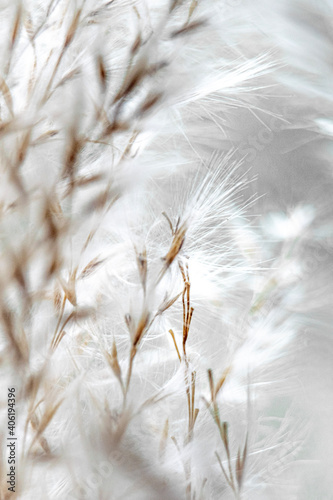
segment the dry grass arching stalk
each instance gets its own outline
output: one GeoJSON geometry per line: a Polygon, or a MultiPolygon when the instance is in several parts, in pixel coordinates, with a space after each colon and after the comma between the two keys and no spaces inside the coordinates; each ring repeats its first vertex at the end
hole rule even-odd
{"type": "MultiPolygon", "coordinates": [[[[135,246],[135,251],[137,267],[142,294],[142,300],[141,313],[138,321],[136,325],[130,313],[127,313],[124,318],[129,335],[130,344],[129,347],[126,375],[122,371],[115,339],[113,339],[111,353],[104,349],[103,352],[108,364],[119,383],[123,397],[122,408],[117,419],[119,424],[113,433],[113,442],[118,445],[132,419],[137,416],[148,407],[155,404],[166,397],[158,393],[144,401],[133,413],[133,407],[137,406],[129,396],[135,361],[143,340],[149,333],[156,319],[160,317],[172,307],[183,293],[181,292],[172,297],[166,295],[156,310],[152,312],[148,310],[147,299],[148,257],[145,247],[140,253],[135,246]]],[[[159,274],[158,280],[153,281],[152,290],[149,290],[151,299],[156,289],[156,284],[160,281],[165,269],[163,263],[163,268],[159,274]]]]}
{"type": "MultiPolygon", "coordinates": [[[[144,336],[147,335],[155,320],[170,308],[176,302],[180,295],[179,293],[174,297],[168,299],[167,296],[162,302],[155,313],[151,314],[148,310],[147,303],[147,282],[148,266],[146,249],[139,253],[135,247],[137,265],[142,291],[143,298],[142,303],[142,310],[140,318],[136,326],[134,324],[130,314],[126,314],[125,321],[130,334],[131,344],[129,355],[128,369],[125,384],[121,381],[124,397],[124,406],[125,406],[132,376],[133,366],[136,355],[141,342],[144,336]]],[[[117,377],[121,380],[120,370],[116,355],[116,347],[114,343],[113,351],[114,353],[113,357],[116,369],[117,377]]],[[[164,267],[159,276],[157,283],[159,282],[165,271],[164,267]]],[[[175,257],[179,253],[180,249],[179,247],[176,252],[175,257]]],[[[156,282],[153,287],[156,288],[156,282]]]]}
{"type": "Polygon", "coordinates": [[[247,456],[248,440],[248,434],[246,435],[244,447],[238,449],[235,469],[233,470],[228,429],[228,423],[222,420],[221,417],[219,407],[216,398],[219,392],[223,386],[230,370],[229,366],[222,375],[215,386],[212,370],[208,370],[208,375],[211,399],[210,401],[204,399],[206,406],[210,413],[218,429],[223,444],[228,466],[228,470],[225,469],[219,454],[216,450],[215,454],[224,477],[226,481],[232,490],[237,500],[241,499],[241,492],[245,474],[245,465],[247,456]]]}
{"type": "MultiPolygon", "coordinates": [[[[41,134],[34,132],[44,120],[51,102],[81,72],[77,67],[68,71],[66,67],[71,52],[87,22],[110,7],[111,2],[101,5],[93,12],[84,14],[83,8],[74,8],[72,13],[69,3],[62,12],[58,2],[51,1],[46,8],[44,15],[36,24],[33,13],[29,13],[28,6],[19,5],[14,15],[6,64],[1,86],[8,114],[8,120],[1,119],[2,161],[9,172],[9,182],[16,195],[16,199],[5,207],[9,218],[13,214],[20,218],[30,213],[37,200],[42,199],[45,203],[45,212],[39,232],[29,227],[37,222],[31,219],[27,221],[27,238],[21,245],[4,255],[4,265],[10,270],[4,278],[1,306],[2,325],[7,336],[9,352],[20,366],[28,379],[27,383],[22,379],[22,391],[28,402],[26,429],[30,423],[37,434],[32,438],[31,445],[41,441],[46,425],[38,426],[36,412],[44,398],[43,387],[53,383],[47,372],[47,365],[65,338],[67,329],[94,314],[92,308],[81,307],[77,298],[77,281],[88,274],[99,262],[95,256],[78,275],[79,261],[67,267],[69,244],[75,233],[91,210],[104,215],[111,207],[120,193],[112,191],[112,180],[79,212],[73,209],[73,202],[83,189],[104,179],[102,174],[85,176],[81,174],[83,149],[90,143],[100,147],[102,138],[106,147],[111,147],[105,139],[113,139],[115,134],[130,132],[129,146],[138,134],[130,130],[132,120],[139,128],[140,122],[160,101],[161,95],[149,91],[125,123],[122,122],[123,109],[144,81],[157,74],[164,66],[163,61],[150,65],[147,57],[138,60],[137,56],[143,43],[139,35],[133,45],[123,82],[110,103],[107,96],[109,82],[102,56],[98,57],[97,76],[103,88],[101,103],[96,106],[91,128],[84,127],[74,108],[70,126],[63,127],[68,132],[64,140],[63,160],[58,177],[54,175],[54,188],[49,195],[42,186],[27,187],[24,166],[30,152],[59,135],[59,130],[48,126],[41,134]],[[37,98],[36,105],[27,124],[19,125],[20,114],[15,114],[15,100],[10,83],[12,76],[13,64],[20,39],[24,36],[26,30],[34,59],[28,85],[28,96],[37,98]],[[53,299],[55,324],[50,338],[45,362],[37,374],[31,374],[29,341],[32,337],[32,320],[39,306],[53,299]],[[57,26],[64,36],[58,52],[53,49],[37,68],[37,48],[39,37],[55,23],[54,14],[57,21],[57,26]],[[47,262],[37,293],[29,283],[30,268],[39,252],[47,262]],[[21,307],[16,306],[16,312],[8,303],[7,289],[16,288],[21,307]],[[13,151],[4,147],[10,141],[11,135],[15,136],[13,151]],[[111,119],[106,118],[106,106],[111,108],[111,119]],[[38,70],[44,75],[45,79],[37,80],[38,70]]],[[[111,355],[111,365],[121,384],[125,401],[129,388],[134,360],[140,341],[149,328],[149,315],[145,309],[133,334],[128,373],[124,383],[117,357],[117,348],[114,342],[111,355]]],[[[93,227],[83,244],[80,256],[84,254],[97,232],[93,227]]],[[[44,412],[48,424],[52,420],[58,406],[51,407],[44,412]]],[[[144,264],[145,258],[138,259],[143,288],[145,288],[144,264]]],[[[127,158],[131,149],[128,145],[120,157],[120,162],[127,158]]],[[[162,305],[158,314],[172,305],[173,299],[162,305]]]]}
{"type": "MultiPolygon", "coordinates": [[[[169,330],[177,353],[178,358],[180,363],[184,363],[184,376],[185,388],[188,412],[188,426],[183,445],[185,447],[192,442],[194,435],[194,428],[198,416],[199,410],[196,406],[195,396],[196,388],[196,371],[190,369],[189,359],[186,350],[190,327],[194,309],[191,305],[190,294],[190,283],[189,268],[187,260],[184,265],[179,258],[178,266],[181,273],[184,285],[182,296],[183,318],[182,345],[182,356],[180,353],[174,333],[172,329],[169,330]]],[[[192,489],[191,466],[191,458],[184,459],[184,467],[186,483],[186,498],[190,500],[196,496],[192,489]]],[[[179,445],[175,437],[172,438],[180,453],[179,445]]],[[[177,235],[177,227],[173,234],[177,235]]]]}
{"type": "MultiPolygon", "coordinates": [[[[184,265],[179,258],[178,265],[183,279],[184,287],[182,295],[183,315],[182,350],[182,356],[180,353],[175,336],[174,332],[171,328],[169,332],[172,338],[178,358],[180,363],[184,362],[184,377],[186,396],[188,411],[188,428],[183,445],[185,447],[193,441],[195,424],[199,413],[199,408],[196,407],[195,397],[196,387],[196,371],[190,369],[189,359],[186,350],[190,327],[194,309],[191,305],[190,294],[190,283],[189,266],[187,260],[184,265]]],[[[247,453],[248,434],[246,437],[243,449],[238,451],[234,473],[230,450],[230,446],[228,432],[228,423],[221,420],[220,412],[216,399],[219,392],[222,388],[230,371],[231,367],[227,367],[215,386],[214,382],[212,370],[208,370],[208,374],[211,397],[210,403],[203,397],[205,404],[218,428],[227,458],[228,467],[228,471],[225,470],[218,452],[215,453],[224,476],[225,480],[232,490],[237,500],[241,498],[241,490],[245,472],[245,465],[247,453]]],[[[191,457],[184,460],[184,467],[186,482],[186,498],[189,500],[196,498],[196,494],[192,487],[191,468],[191,457]]],[[[167,420],[163,432],[164,437],[161,443],[165,443],[166,438],[169,430],[169,420],[167,420]]],[[[172,438],[180,454],[181,452],[179,444],[174,436],[172,438]]]]}

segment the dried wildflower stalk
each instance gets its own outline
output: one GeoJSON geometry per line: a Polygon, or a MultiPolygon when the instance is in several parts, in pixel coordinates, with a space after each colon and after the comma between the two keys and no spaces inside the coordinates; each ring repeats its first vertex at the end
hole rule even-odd
{"type": "Polygon", "coordinates": [[[221,468],[223,475],[234,494],[236,499],[241,498],[241,491],[245,470],[245,464],[247,456],[247,450],[248,436],[246,436],[245,443],[242,451],[238,449],[235,471],[233,471],[228,430],[228,423],[221,420],[220,411],[216,399],[217,394],[222,388],[230,369],[229,367],[223,374],[215,386],[214,382],[212,370],[208,370],[208,375],[211,399],[210,403],[205,400],[206,405],[218,429],[223,444],[227,459],[228,467],[228,471],[226,471],[219,454],[215,452],[216,457],[221,468]]]}
{"type": "MultiPolygon", "coordinates": [[[[188,445],[193,439],[194,428],[199,411],[196,407],[195,395],[196,387],[196,372],[191,370],[190,370],[188,357],[186,349],[193,312],[194,310],[190,302],[190,283],[188,263],[186,262],[185,267],[179,259],[178,266],[183,279],[184,287],[182,295],[183,315],[183,323],[182,346],[183,354],[181,357],[173,330],[169,329],[180,363],[184,362],[185,368],[184,374],[185,388],[188,411],[188,430],[184,442],[184,446],[188,445]]],[[[190,458],[184,462],[184,468],[186,480],[186,499],[192,499],[192,495],[191,474],[191,465],[190,458]]],[[[177,441],[174,443],[178,446],[177,441]]]]}

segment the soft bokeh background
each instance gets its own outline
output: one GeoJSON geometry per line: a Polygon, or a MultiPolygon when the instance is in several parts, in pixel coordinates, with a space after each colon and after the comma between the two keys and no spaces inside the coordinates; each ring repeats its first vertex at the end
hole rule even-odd
{"type": "Polygon", "coordinates": [[[332,465],[333,357],[332,326],[333,273],[332,162],[333,3],[329,1],[266,0],[188,1],[30,1],[0,2],[1,64],[0,184],[1,212],[1,440],[6,439],[6,388],[17,386],[19,452],[18,495],[9,497],[3,477],[7,467],[4,450],[1,459],[1,499],[195,499],[236,498],[221,472],[214,452],[218,451],[227,469],[228,463],[220,436],[205,403],[210,398],[207,370],[212,369],[216,381],[228,371],[218,398],[222,418],[229,423],[232,465],[248,431],[248,452],[241,499],[332,500],[332,465]],[[122,376],[128,372],[130,348],[146,309],[152,314],[182,291],[183,280],[176,262],[189,263],[193,315],[187,348],[190,369],[197,371],[196,402],[199,412],[192,443],[186,445],[187,411],[184,378],[186,362],[179,363],[169,331],[173,329],[179,347],[182,343],[183,313],[180,297],[145,333],[136,357],[128,395],[124,398],[115,361],[115,344],[122,376]],[[168,269],[162,259],[169,254],[178,220],[186,225],[186,236],[168,269]],[[192,463],[192,494],[186,493],[186,467],[192,463]],[[139,268],[147,257],[148,276],[144,292],[139,268]]]}

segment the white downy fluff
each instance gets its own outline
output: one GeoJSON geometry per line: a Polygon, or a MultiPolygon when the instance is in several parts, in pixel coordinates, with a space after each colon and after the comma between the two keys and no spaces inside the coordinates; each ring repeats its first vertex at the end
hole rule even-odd
{"type": "Polygon", "coordinates": [[[0,307],[1,418],[0,499],[201,500],[231,499],[254,500],[330,500],[332,490],[332,388],[332,187],[332,40],[333,6],[331,1],[211,0],[18,0],[0,3],[1,50],[0,55],[0,208],[1,212],[0,307]],[[15,387],[15,432],[17,437],[14,490],[8,490],[8,391],[15,387]]]}

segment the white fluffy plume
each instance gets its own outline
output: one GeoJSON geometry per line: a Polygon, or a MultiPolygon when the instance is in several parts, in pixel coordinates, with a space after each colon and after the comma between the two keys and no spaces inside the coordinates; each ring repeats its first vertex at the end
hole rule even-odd
{"type": "Polygon", "coordinates": [[[332,123],[331,67],[333,6],[330,1],[164,0],[18,0],[0,3],[1,50],[0,55],[0,390],[0,499],[201,500],[331,499],[332,488],[332,299],[332,123]]]}

